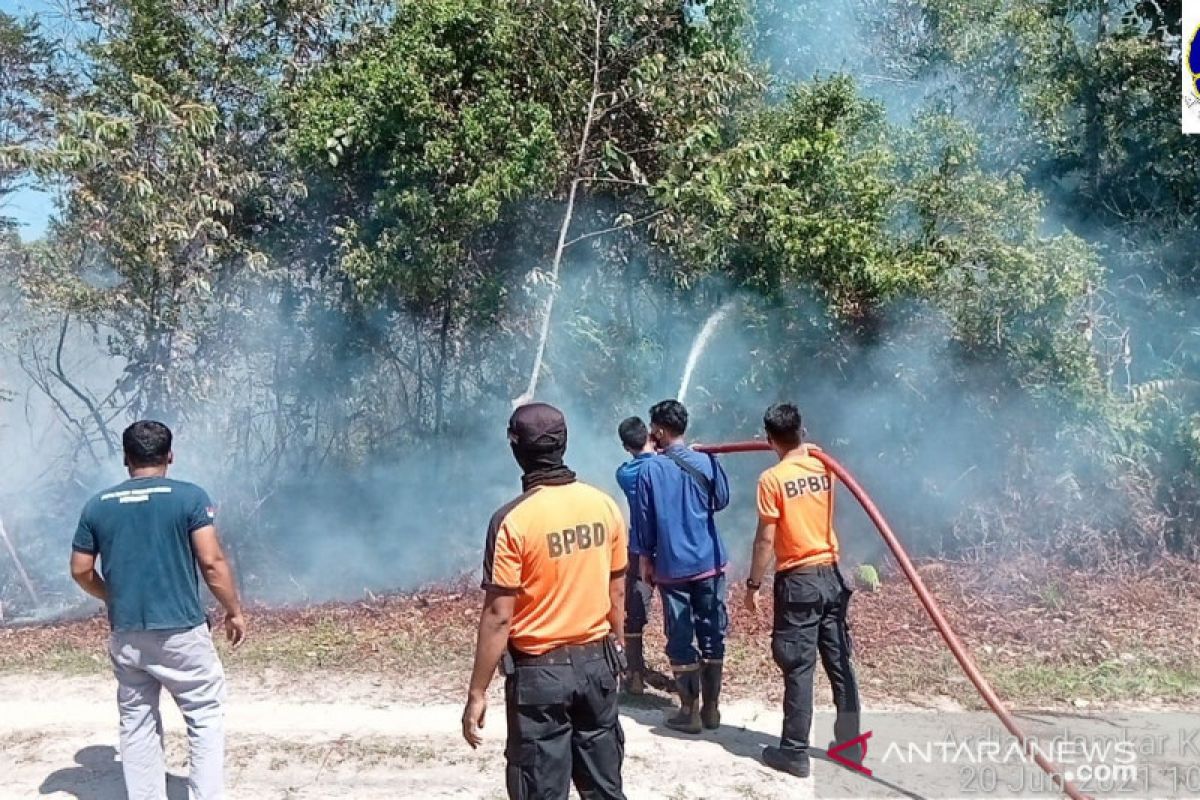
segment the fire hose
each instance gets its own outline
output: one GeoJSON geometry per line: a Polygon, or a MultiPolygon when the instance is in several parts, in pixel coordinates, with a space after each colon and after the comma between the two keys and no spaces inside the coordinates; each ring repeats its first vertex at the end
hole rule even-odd
{"type": "MultiPolygon", "coordinates": [[[[968,650],[951,627],[888,523],[871,499],[850,473],[835,459],[814,446],[810,452],[846,486],[859,502],[878,530],[915,592],[919,600],[965,674],[986,703],[1008,731],[1020,742],[1023,749],[1066,795],[1074,800],[1090,800],[1048,759],[1042,754],[1020,728],[1012,715],[978,668],[968,650]]],[[[758,440],[712,445],[698,445],[696,449],[711,454],[735,453],[772,450],[767,442],[758,440]]]]}

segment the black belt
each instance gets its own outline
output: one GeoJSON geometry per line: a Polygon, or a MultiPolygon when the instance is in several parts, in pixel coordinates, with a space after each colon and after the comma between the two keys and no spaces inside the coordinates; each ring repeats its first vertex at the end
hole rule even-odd
{"type": "Polygon", "coordinates": [[[830,562],[831,563],[796,567],[780,572],[776,572],[777,576],[784,577],[794,575],[823,574],[838,574],[837,562],[830,562]]]}
{"type": "Polygon", "coordinates": [[[587,661],[605,657],[608,643],[604,638],[595,642],[573,645],[564,645],[540,655],[532,655],[510,647],[509,652],[515,664],[519,666],[541,666],[571,664],[575,661],[587,661]]]}

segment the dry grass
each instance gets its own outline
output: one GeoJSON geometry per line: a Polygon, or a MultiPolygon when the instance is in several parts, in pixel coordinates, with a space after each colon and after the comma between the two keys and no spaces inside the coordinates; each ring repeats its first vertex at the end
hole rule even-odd
{"type": "MultiPolygon", "coordinates": [[[[1195,564],[1168,561],[1134,577],[1103,576],[1029,560],[988,566],[932,562],[919,569],[950,621],[1002,695],[1017,703],[1040,705],[1076,701],[1200,702],[1200,631],[1192,621],[1200,618],[1200,572],[1195,564]]],[[[297,609],[260,609],[253,614],[252,637],[239,653],[226,659],[231,671],[254,673],[270,669],[291,673],[342,672],[402,676],[429,700],[460,699],[469,666],[481,595],[460,587],[297,609]]],[[[902,577],[885,571],[880,591],[856,593],[851,617],[863,692],[869,699],[925,701],[941,694],[973,705],[975,697],[902,577]]],[[[107,626],[98,618],[39,627],[0,629],[0,671],[92,673],[107,669],[103,646],[107,626]]],[[[731,695],[777,699],[781,685],[769,655],[769,609],[751,619],[742,607],[742,590],[735,584],[730,597],[731,634],[726,673],[731,695]]],[[[653,666],[665,668],[657,622],[653,620],[646,640],[653,666]]]]}

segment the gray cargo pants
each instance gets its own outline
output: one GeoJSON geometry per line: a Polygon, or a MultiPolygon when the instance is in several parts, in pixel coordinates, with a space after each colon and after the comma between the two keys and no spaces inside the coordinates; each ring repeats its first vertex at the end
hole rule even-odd
{"type": "Polygon", "coordinates": [[[118,703],[120,714],[120,745],[122,765],[129,800],[166,800],[166,773],[162,721],[159,708],[160,690],[164,687],[177,703],[187,726],[190,772],[188,782],[190,800],[221,800],[223,796],[224,727],[222,706],[225,695],[225,676],[207,624],[184,630],[113,632],[110,641],[110,655],[118,685],[118,703]]]}

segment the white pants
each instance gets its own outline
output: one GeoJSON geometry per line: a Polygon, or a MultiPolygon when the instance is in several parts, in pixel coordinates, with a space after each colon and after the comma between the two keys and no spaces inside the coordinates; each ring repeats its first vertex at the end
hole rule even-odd
{"type": "Polygon", "coordinates": [[[221,800],[223,796],[224,727],[222,706],[225,695],[225,676],[207,625],[187,630],[113,632],[110,641],[110,655],[118,685],[118,703],[120,714],[120,743],[122,766],[129,800],[167,800],[162,721],[159,708],[160,690],[165,687],[177,704],[186,722],[189,745],[189,800],[221,800]]]}

